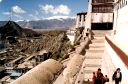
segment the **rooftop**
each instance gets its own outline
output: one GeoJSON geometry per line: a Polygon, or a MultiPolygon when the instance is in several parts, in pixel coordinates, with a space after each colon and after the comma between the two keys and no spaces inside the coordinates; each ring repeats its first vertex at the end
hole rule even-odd
{"type": "Polygon", "coordinates": [[[77,13],[77,15],[86,15],[88,13],[86,12],[79,12],[81,13],[77,13]]]}

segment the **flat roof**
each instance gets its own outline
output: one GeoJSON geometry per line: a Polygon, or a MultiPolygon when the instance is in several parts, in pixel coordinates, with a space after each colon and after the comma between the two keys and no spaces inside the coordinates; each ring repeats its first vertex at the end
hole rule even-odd
{"type": "Polygon", "coordinates": [[[86,12],[79,12],[81,13],[77,13],[77,15],[86,15],[88,13],[86,12]]]}

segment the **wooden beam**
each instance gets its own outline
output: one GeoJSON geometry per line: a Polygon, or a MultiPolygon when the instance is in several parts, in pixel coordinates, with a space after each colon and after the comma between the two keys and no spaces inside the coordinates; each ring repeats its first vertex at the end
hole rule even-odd
{"type": "Polygon", "coordinates": [[[113,5],[115,3],[111,2],[113,3],[91,3],[91,5],[113,5]]]}

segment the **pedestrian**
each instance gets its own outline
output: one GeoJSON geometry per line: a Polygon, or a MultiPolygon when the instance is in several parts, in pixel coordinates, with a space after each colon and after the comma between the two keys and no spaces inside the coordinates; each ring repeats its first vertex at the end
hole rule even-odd
{"type": "Polygon", "coordinates": [[[115,82],[115,84],[119,84],[121,82],[122,78],[122,73],[120,72],[120,68],[117,68],[112,77],[112,78],[115,82]]]}
{"type": "Polygon", "coordinates": [[[99,68],[96,74],[96,79],[94,83],[95,84],[103,84],[103,79],[104,77],[102,73],[100,68],[99,68]]]}
{"type": "Polygon", "coordinates": [[[96,80],[96,76],[95,72],[93,72],[92,83],[93,84],[94,84],[95,80],[96,80]]]}

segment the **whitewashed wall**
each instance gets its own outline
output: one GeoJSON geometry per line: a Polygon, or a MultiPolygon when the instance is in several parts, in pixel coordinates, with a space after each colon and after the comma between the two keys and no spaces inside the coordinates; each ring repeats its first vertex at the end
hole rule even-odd
{"type": "MultiPolygon", "coordinates": [[[[78,15],[77,14],[76,23],[76,28],[80,27],[84,27],[85,26],[84,15],[80,14],[82,15],[78,15]],[[81,16],[81,20],[80,22],[80,17],[81,16]]],[[[85,17],[86,17],[86,16],[85,15],[85,17]]]]}
{"type": "Polygon", "coordinates": [[[72,45],[74,44],[75,39],[75,35],[71,35],[67,34],[67,36],[69,39],[72,45]]]}
{"type": "MultiPolygon", "coordinates": [[[[118,10],[116,9],[118,8],[115,8],[114,13],[114,25],[113,30],[116,30],[115,35],[110,38],[116,45],[117,46],[128,55],[128,45],[127,47],[128,41],[127,37],[128,35],[128,6],[125,6],[123,7],[118,10]]],[[[128,84],[128,69],[124,64],[123,62],[119,57],[114,51],[111,47],[106,41],[105,44],[105,53],[103,59],[103,72],[107,74],[109,74],[107,75],[111,78],[113,73],[116,69],[117,68],[121,68],[122,75],[123,77],[122,76],[122,80],[121,84],[128,84]]],[[[115,0],[116,3],[117,0],[115,0]]]]}
{"type": "MultiPolygon", "coordinates": [[[[112,29],[116,30],[116,34],[115,34],[114,38],[120,48],[128,55],[128,45],[127,47],[128,41],[128,5],[126,6],[125,6],[120,9],[115,11],[114,14],[114,28],[112,29]]],[[[127,1],[128,3],[128,0],[127,1]]]]}
{"type": "Polygon", "coordinates": [[[92,4],[92,0],[89,0],[88,7],[88,9],[86,19],[85,25],[85,29],[90,28],[91,30],[91,17],[92,7],[91,2],[92,4]]]}
{"type": "MultiPolygon", "coordinates": [[[[112,76],[114,72],[117,68],[121,68],[122,76],[122,80],[121,84],[128,84],[128,77],[127,79],[128,75],[128,69],[124,64],[123,62],[119,57],[114,51],[111,47],[107,42],[106,40],[105,43],[105,52],[103,58],[102,65],[103,63],[102,69],[103,73],[107,75],[108,75],[108,76],[110,79],[110,83],[108,84],[114,84],[111,79],[112,79],[112,76]]],[[[115,43],[112,39],[111,37],[111,40],[115,43]]]]}
{"type": "Polygon", "coordinates": [[[113,13],[92,13],[92,20],[91,18],[92,23],[96,23],[109,22],[113,22],[113,13]]]}
{"type": "Polygon", "coordinates": [[[76,20],[76,28],[78,28],[80,24],[80,20],[79,22],[80,17],[81,16],[77,15],[76,20]]]}

